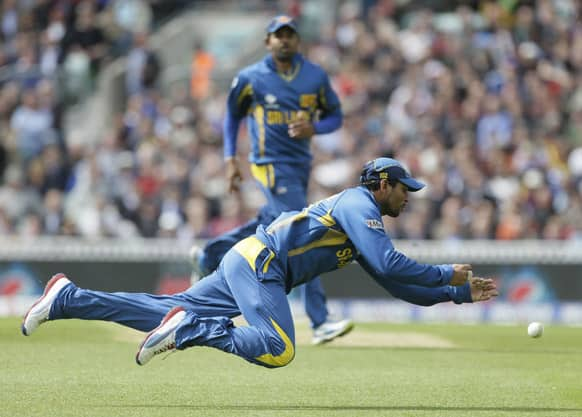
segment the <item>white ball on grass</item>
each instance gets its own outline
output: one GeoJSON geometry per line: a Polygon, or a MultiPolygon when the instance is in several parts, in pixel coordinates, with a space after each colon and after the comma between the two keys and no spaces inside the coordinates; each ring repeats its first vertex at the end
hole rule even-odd
{"type": "Polygon", "coordinates": [[[529,336],[533,338],[538,338],[542,336],[544,328],[542,323],[538,322],[533,322],[528,325],[528,327],[527,331],[529,336]]]}

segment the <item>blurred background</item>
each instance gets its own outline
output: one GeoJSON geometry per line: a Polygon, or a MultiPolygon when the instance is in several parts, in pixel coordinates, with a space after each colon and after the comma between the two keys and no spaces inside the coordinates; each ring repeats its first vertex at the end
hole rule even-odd
{"type": "MultiPolygon", "coordinates": [[[[430,263],[472,262],[477,274],[495,277],[503,293],[497,301],[475,306],[418,308],[394,301],[354,264],[323,279],[334,310],[358,320],[427,321],[547,321],[582,324],[582,2],[571,0],[430,1],[426,0],[254,0],[242,1],[132,0],[3,0],[0,11],[0,315],[22,314],[53,273],[64,271],[80,286],[111,291],[175,292],[189,287],[188,247],[225,232],[253,217],[264,200],[244,165],[241,195],[227,194],[223,168],[221,123],[230,82],[238,70],[264,56],[265,25],[275,14],[286,13],[298,19],[302,41],[302,53],[326,69],[341,100],[345,116],[342,130],[313,138],[314,164],[309,201],[319,200],[355,184],[364,161],[383,155],[401,160],[429,186],[412,197],[406,213],[395,222],[387,219],[385,225],[397,248],[413,258],[430,263]]],[[[249,147],[244,127],[239,134],[239,154],[244,162],[249,147]]],[[[303,310],[292,293],[297,316],[303,310]]]]}

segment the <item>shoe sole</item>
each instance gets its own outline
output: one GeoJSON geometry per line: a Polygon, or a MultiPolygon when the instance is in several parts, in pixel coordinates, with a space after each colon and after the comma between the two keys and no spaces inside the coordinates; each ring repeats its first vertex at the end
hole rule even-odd
{"type": "Polygon", "coordinates": [[[320,340],[316,342],[312,342],[313,345],[321,345],[332,341],[337,338],[342,337],[346,335],[353,330],[354,326],[354,323],[351,323],[339,333],[338,334],[331,337],[323,338],[320,340]]]}
{"type": "MultiPolygon", "coordinates": [[[[44,290],[43,294],[29,309],[25,315],[22,321],[21,326],[21,330],[24,336],[29,336],[26,330],[25,324],[28,317],[35,307],[45,299],[54,286],[60,279],[64,278],[68,280],[65,274],[60,273],[53,276],[47,283],[44,290]]],[[[59,291],[62,289],[60,287],[59,291]]]]}
{"type": "Polygon", "coordinates": [[[145,345],[153,334],[163,327],[170,319],[180,312],[185,310],[181,307],[175,307],[166,314],[159,325],[156,328],[149,332],[145,338],[140,345],[135,357],[136,363],[141,366],[143,365],[139,360],[139,355],[145,345]]]}

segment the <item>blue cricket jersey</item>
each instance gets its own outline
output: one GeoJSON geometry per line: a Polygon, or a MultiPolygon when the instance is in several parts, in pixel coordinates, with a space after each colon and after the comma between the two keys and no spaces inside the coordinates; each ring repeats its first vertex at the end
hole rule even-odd
{"type": "Polygon", "coordinates": [[[371,191],[359,185],[311,205],[300,212],[285,212],[268,226],[258,226],[256,237],[275,254],[271,262],[276,263],[275,272],[286,277],[288,290],[320,274],[343,267],[355,260],[381,285],[395,296],[417,304],[428,305],[444,301],[471,302],[469,283],[459,287],[448,286],[453,274],[453,265],[432,265],[418,263],[396,250],[384,229],[380,210],[371,191]]]}
{"type": "Polygon", "coordinates": [[[342,116],[339,99],[331,87],[328,76],[322,68],[306,59],[300,54],[296,54],[292,63],[292,69],[287,75],[277,71],[272,55],[267,55],[264,59],[240,71],[233,81],[227,102],[227,109],[224,125],[224,158],[236,156],[236,140],[240,121],[247,116],[249,135],[251,139],[251,148],[250,161],[258,165],[278,163],[309,164],[312,158],[309,139],[301,139],[291,138],[288,133],[288,125],[301,118],[309,118],[313,123],[316,133],[328,133],[341,126],[342,116]]]}

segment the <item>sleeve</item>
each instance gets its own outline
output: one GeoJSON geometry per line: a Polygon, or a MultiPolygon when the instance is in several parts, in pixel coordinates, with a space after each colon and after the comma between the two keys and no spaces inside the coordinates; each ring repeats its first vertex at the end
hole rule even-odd
{"type": "Polygon", "coordinates": [[[341,127],[343,120],[343,115],[339,98],[331,86],[328,75],[324,73],[324,79],[318,95],[318,108],[321,112],[319,120],[313,123],[315,133],[320,134],[333,132],[341,127]]]}
{"type": "Polygon", "coordinates": [[[359,257],[358,261],[365,271],[372,276],[377,283],[385,289],[393,296],[413,304],[423,306],[430,306],[439,303],[452,301],[457,304],[466,303],[472,303],[472,301],[469,282],[460,287],[447,286],[441,286],[432,288],[415,285],[406,285],[377,275],[363,257],[359,257]]]}
{"type": "Polygon", "coordinates": [[[240,122],[246,115],[252,103],[253,97],[253,91],[252,84],[248,76],[240,72],[233,80],[227,100],[226,111],[223,123],[224,155],[225,159],[232,157],[236,155],[236,144],[240,122]]]}
{"type": "Polygon", "coordinates": [[[351,189],[340,198],[333,209],[333,215],[350,239],[375,276],[390,280],[394,280],[406,284],[414,284],[427,287],[435,287],[449,285],[453,272],[452,265],[437,265],[421,264],[399,252],[394,248],[390,239],[385,232],[379,210],[372,197],[365,195],[360,189],[351,189]]]}
{"type": "Polygon", "coordinates": [[[313,123],[313,126],[316,134],[321,134],[330,133],[340,128],[343,121],[343,117],[340,110],[339,114],[333,113],[313,123]]]}

